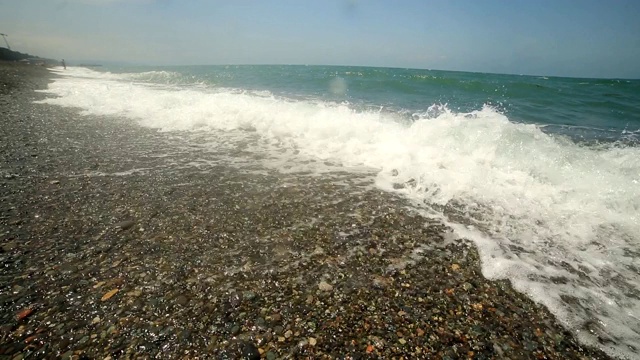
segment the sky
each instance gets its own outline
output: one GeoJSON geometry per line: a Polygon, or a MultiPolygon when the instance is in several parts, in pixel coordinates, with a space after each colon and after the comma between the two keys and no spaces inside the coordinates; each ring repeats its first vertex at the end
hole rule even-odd
{"type": "Polygon", "coordinates": [[[0,0],[0,33],[5,33],[13,50],[49,58],[66,59],[68,63],[92,62],[161,65],[276,64],[359,65],[556,76],[622,78],[640,78],[640,0],[291,0],[0,0]]]}

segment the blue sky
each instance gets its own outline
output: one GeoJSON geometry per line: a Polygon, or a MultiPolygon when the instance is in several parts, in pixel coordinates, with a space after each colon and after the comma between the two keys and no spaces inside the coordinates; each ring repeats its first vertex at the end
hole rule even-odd
{"type": "Polygon", "coordinates": [[[320,64],[382,66],[561,76],[640,78],[640,1],[636,0],[386,0],[107,0],[0,0],[0,32],[6,33],[12,49],[52,58],[64,58],[68,61],[118,61],[132,63],[168,65],[213,64],[320,64]]]}

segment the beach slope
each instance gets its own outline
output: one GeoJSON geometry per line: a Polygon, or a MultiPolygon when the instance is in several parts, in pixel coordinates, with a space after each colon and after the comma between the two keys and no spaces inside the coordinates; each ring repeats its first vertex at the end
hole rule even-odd
{"type": "MultiPolygon", "coordinates": [[[[41,67],[0,63],[0,309],[0,358],[257,358],[514,359],[607,359],[603,352],[583,347],[555,321],[548,311],[512,289],[508,282],[483,279],[476,249],[467,242],[454,238],[445,226],[410,212],[402,200],[368,186],[350,187],[373,181],[371,176],[337,172],[329,178],[300,174],[285,174],[269,169],[232,167],[221,156],[179,136],[139,127],[124,119],[80,115],[76,110],[34,103],[46,96],[34,90],[45,88],[53,75],[41,67]]],[[[239,148],[236,157],[247,155],[239,148]]]]}

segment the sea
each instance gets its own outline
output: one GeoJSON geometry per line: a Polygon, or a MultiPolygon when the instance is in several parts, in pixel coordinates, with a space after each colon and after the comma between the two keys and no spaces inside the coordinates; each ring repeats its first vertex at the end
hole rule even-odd
{"type": "Polygon", "coordinates": [[[332,171],[368,172],[376,189],[402,196],[415,211],[448,224],[458,236],[475,242],[481,255],[483,275],[490,279],[508,279],[516,289],[547,308],[584,344],[593,345],[618,358],[640,358],[640,80],[571,78],[477,73],[378,67],[237,65],[232,66],[118,67],[53,69],[57,76],[45,92],[51,95],[41,102],[78,109],[84,114],[128,119],[133,125],[152,128],[188,140],[192,134],[209,139],[208,146],[230,153],[226,161],[242,166],[241,153],[251,153],[267,167],[280,171],[330,177],[332,171]],[[232,151],[242,145],[242,152],[232,151]]]}

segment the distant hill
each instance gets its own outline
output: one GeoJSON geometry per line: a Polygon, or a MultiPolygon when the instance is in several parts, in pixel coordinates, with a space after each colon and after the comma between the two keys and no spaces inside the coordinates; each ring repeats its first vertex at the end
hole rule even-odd
{"type": "Polygon", "coordinates": [[[43,58],[36,56],[28,54],[10,50],[6,48],[0,47],[0,60],[9,61],[13,61],[30,60],[31,62],[40,61],[50,65],[58,65],[59,61],[52,59],[43,58]]]}

